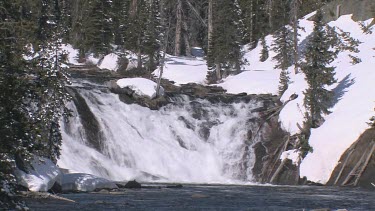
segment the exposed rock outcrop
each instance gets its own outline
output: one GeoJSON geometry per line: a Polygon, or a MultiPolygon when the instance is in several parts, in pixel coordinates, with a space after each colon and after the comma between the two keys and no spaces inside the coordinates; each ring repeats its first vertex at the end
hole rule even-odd
{"type": "Polygon", "coordinates": [[[375,184],[375,128],[372,128],[365,131],[353,145],[342,155],[338,164],[334,170],[329,181],[328,181],[327,185],[348,186],[357,186],[371,189],[375,189],[375,188],[371,183],[375,184]]]}

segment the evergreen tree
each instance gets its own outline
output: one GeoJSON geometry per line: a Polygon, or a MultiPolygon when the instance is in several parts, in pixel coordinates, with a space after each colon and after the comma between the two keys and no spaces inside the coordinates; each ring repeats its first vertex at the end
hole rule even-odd
{"type": "MultiPolygon", "coordinates": [[[[243,54],[241,50],[241,45],[243,34],[243,27],[241,19],[241,12],[239,5],[237,1],[225,0],[220,1],[216,1],[214,5],[213,31],[211,48],[208,55],[207,62],[209,69],[216,71],[216,78],[212,81],[217,81],[224,77],[231,71],[239,72],[241,70],[241,66],[243,62],[243,54]]],[[[210,75],[207,77],[210,78],[210,75]]]]}
{"type": "Polygon", "coordinates": [[[125,44],[126,49],[130,50],[137,54],[138,60],[138,69],[142,69],[143,65],[142,56],[143,46],[143,42],[145,37],[145,33],[147,29],[147,25],[149,8],[148,1],[144,0],[140,0],[134,1],[133,1],[129,10],[129,17],[128,22],[129,30],[126,31],[126,35],[125,44]]]}
{"type": "Polygon", "coordinates": [[[261,52],[260,61],[262,62],[266,61],[269,57],[269,53],[268,46],[266,42],[264,35],[261,39],[261,44],[262,48],[261,52]]]}
{"type": "Polygon", "coordinates": [[[324,26],[322,13],[319,9],[314,18],[314,28],[312,36],[308,41],[305,56],[306,61],[302,64],[301,68],[306,77],[306,80],[308,84],[308,88],[305,92],[304,104],[309,113],[309,117],[311,120],[312,128],[316,128],[320,126],[323,120],[322,114],[328,114],[333,95],[332,91],[326,89],[326,85],[331,85],[336,82],[334,75],[335,67],[329,67],[329,65],[337,56],[337,52],[332,50],[331,49],[333,43],[327,32],[329,30],[324,26]]]}
{"type": "Polygon", "coordinates": [[[65,57],[61,49],[61,44],[63,33],[63,27],[61,24],[60,6],[58,0],[42,0],[41,10],[38,27],[38,46],[34,48],[36,50],[32,60],[33,75],[35,76],[34,85],[29,96],[33,96],[30,102],[34,105],[29,111],[33,117],[31,120],[37,133],[37,139],[34,144],[33,153],[47,157],[55,161],[60,154],[60,147],[62,139],[59,128],[59,121],[62,115],[69,113],[65,108],[65,102],[70,99],[65,89],[65,84],[67,81],[67,76],[65,70],[62,65],[65,57]]]}
{"type": "Polygon", "coordinates": [[[0,141],[0,206],[5,209],[15,208],[20,203],[11,198],[14,193],[14,187],[15,181],[13,173],[15,166],[17,154],[27,158],[30,142],[33,138],[31,134],[32,126],[28,120],[28,107],[25,103],[28,87],[30,86],[26,69],[27,63],[24,58],[27,53],[27,48],[24,47],[31,41],[28,40],[32,23],[31,14],[29,8],[25,8],[26,5],[24,1],[0,1],[0,95],[0,132],[1,136],[0,141]]]}
{"type": "MultiPolygon", "coordinates": [[[[288,68],[292,65],[294,52],[293,49],[293,36],[290,26],[285,25],[275,32],[275,41],[272,50],[277,54],[273,58],[276,62],[275,69],[281,69],[280,78],[279,93],[280,97],[287,89],[289,84],[289,75],[288,68]]],[[[288,3],[288,0],[281,0],[282,8],[279,8],[283,15],[281,20],[285,22],[290,18],[287,15],[290,10],[288,3]]]]}
{"type": "Polygon", "coordinates": [[[160,7],[160,0],[152,0],[148,7],[148,18],[146,24],[146,30],[144,33],[144,37],[141,39],[143,40],[142,45],[142,52],[148,56],[147,69],[151,72],[155,70],[156,68],[156,62],[159,60],[160,54],[162,30],[161,26],[160,7]]]}
{"type": "MultiPolygon", "coordinates": [[[[375,114],[374,116],[370,118],[370,120],[369,124],[371,127],[375,127],[375,114]]],[[[375,110],[375,109],[374,108],[374,110],[375,110]]]]}
{"type": "Polygon", "coordinates": [[[71,40],[75,47],[79,49],[80,53],[80,59],[83,60],[87,53],[94,53],[95,56],[101,56],[107,54],[112,51],[111,43],[113,43],[113,29],[112,0],[88,0],[84,1],[75,1],[73,6],[76,11],[72,16],[72,25],[71,40]]]}
{"type": "Polygon", "coordinates": [[[85,44],[96,56],[108,54],[111,50],[111,44],[113,40],[111,12],[112,0],[91,0],[90,9],[90,13],[88,17],[86,17],[86,27],[88,27],[88,31],[86,33],[86,42],[85,44]]]}
{"type": "Polygon", "coordinates": [[[288,88],[290,81],[290,79],[289,74],[290,74],[288,70],[281,70],[280,75],[278,90],[278,93],[280,97],[281,97],[288,88]]]}
{"type": "Polygon", "coordinates": [[[128,30],[129,7],[130,1],[128,0],[113,0],[113,13],[112,11],[113,18],[112,16],[113,23],[114,43],[114,44],[122,46],[124,45],[126,37],[126,30],[128,30]]]}

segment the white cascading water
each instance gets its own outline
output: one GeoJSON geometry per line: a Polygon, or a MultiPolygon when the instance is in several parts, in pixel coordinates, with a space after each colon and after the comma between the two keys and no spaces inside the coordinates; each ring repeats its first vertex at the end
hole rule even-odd
{"type": "Polygon", "coordinates": [[[259,127],[259,121],[250,121],[258,118],[258,114],[251,111],[262,106],[262,102],[238,103],[229,104],[217,103],[213,104],[206,100],[195,100],[191,103],[187,97],[180,96],[175,102],[156,111],[135,104],[129,105],[120,101],[119,96],[108,91],[97,89],[84,89],[80,83],[81,88],[75,88],[85,101],[99,124],[103,139],[100,152],[90,146],[80,117],[75,105],[71,103],[73,114],[68,123],[63,123],[62,130],[63,137],[62,154],[58,166],[77,172],[88,173],[118,181],[137,179],[146,182],[156,181],[161,182],[208,183],[240,183],[252,181],[252,167],[255,161],[251,145],[257,142],[262,132],[252,140],[248,140],[248,131],[250,130],[254,133],[259,127]],[[209,134],[205,138],[202,134],[202,130],[211,124],[209,134]],[[197,118],[198,111],[201,117],[197,118]]]}

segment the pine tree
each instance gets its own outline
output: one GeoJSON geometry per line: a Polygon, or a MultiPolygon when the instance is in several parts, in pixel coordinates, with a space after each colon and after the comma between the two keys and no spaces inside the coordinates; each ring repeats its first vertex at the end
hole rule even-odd
{"type": "Polygon", "coordinates": [[[332,47],[332,41],[327,32],[329,30],[324,26],[322,13],[319,9],[314,19],[314,28],[312,36],[308,41],[305,56],[306,61],[302,64],[301,68],[306,77],[306,80],[308,84],[308,88],[305,92],[304,104],[308,111],[311,120],[312,128],[316,128],[320,126],[323,120],[322,114],[329,114],[329,106],[331,103],[333,96],[333,92],[326,89],[326,85],[331,85],[336,82],[334,75],[335,67],[329,67],[329,65],[337,56],[337,52],[330,49],[332,47]]]}
{"type": "Polygon", "coordinates": [[[68,80],[63,64],[65,56],[61,49],[61,44],[63,33],[63,27],[61,23],[60,6],[57,0],[42,0],[41,10],[38,27],[38,47],[32,61],[35,80],[35,84],[32,90],[33,98],[31,102],[35,105],[34,109],[29,110],[33,115],[32,122],[38,133],[36,142],[32,153],[48,157],[54,161],[60,156],[60,147],[62,139],[59,128],[59,121],[62,115],[69,114],[64,105],[69,98],[64,86],[68,80]]]}
{"type": "Polygon", "coordinates": [[[148,6],[148,18],[146,24],[146,30],[144,33],[144,37],[142,38],[143,42],[142,47],[142,52],[148,56],[147,69],[151,72],[155,70],[156,68],[156,64],[159,59],[160,55],[161,41],[162,34],[161,29],[160,5],[160,1],[158,0],[152,0],[150,4],[148,6]]]}
{"type": "Polygon", "coordinates": [[[281,97],[288,88],[290,83],[290,79],[289,74],[290,74],[288,70],[281,70],[280,75],[278,90],[278,93],[280,97],[281,97]]]}
{"type": "Polygon", "coordinates": [[[223,76],[225,77],[228,73],[233,71],[238,72],[240,71],[243,60],[243,53],[241,50],[241,44],[244,32],[242,23],[241,18],[241,10],[237,1],[223,0],[215,2],[213,12],[214,10],[213,27],[213,34],[211,40],[211,45],[209,51],[207,62],[209,69],[217,72],[216,77],[214,81],[220,80],[223,76]]]}
{"type": "MultiPolygon", "coordinates": [[[[370,118],[370,123],[368,124],[372,127],[375,127],[375,116],[374,116],[370,118]]],[[[374,108],[374,110],[375,110],[375,109],[374,108]]]]}
{"type": "Polygon", "coordinates": [[[86,33],[86,45],[96,56],[108,54],[111,50],[111,44],[113,40],[111,12],[112,0],[91,0],[90,14],[86,19],[88,30],[86,33]]]}
{"type": "MultiPolygon", "coordinates": [[[[274,36],[275,40],[272,46],[272,49],[276,54],[273,58],[276,62],[275,68],[285,70],[292,65],[293,61],[293,44],[292,40],[293,40],[291,28],[287,25],[283,25],[279,30],[277,30],[274,36]]],[[[280,20],[285,23],[288,19],[287,13],[290,11],[287,0],[282,0],[281,3],[284,3],[282,9],[278,9],[284,14],[280,20]]]]}
{"type": "Polygon", "coordinates": [[[260,61],[262,62],[266,61],[269,57],[269,53],[268,46],[266,42],[264,35],[261,39],[261,44],[262,48],[261,52],[260,61]]]}
{"type": "Polygon", "coordinates": [[[301,0],[291,0],[290,5],[291,14],[290,17],[291,21],[291,25],[293,29],[292,36],[293,34],[293,56],[294,70],[295,74],[298,74],[299,72],[299,45],[298,45],[300,33],[299,35],[298,30],[299,29],[302,27],[299,27],[299,13],[301,5],[301,0]]]}
{"type": "Polygon", "coordinates": [[[128,30],[128,24],[130,1],[128,0],[113,0],[113,10],[112,14],[113,26],[114,40],[114,44],[121,46],[123,46],[125,42],[126,36],[126,30],[128,30]]]}
{"type": "MultiPolygon", "coordinates": [[[[276,62],[275,69],[281,69],[280,78],[279,93],[280,97],[287,89],[289,84],[289,78],[290,80],[288,69],[293,63],[293,57],[294,53],[293,48],[293,36],[291,29],[288,25],[285,25],[275,32],[275,40],[272,50],[277,54],[273,58],[276,62]]],[[[282,8],[279,8],[283,15],[281,20],[285,22],[290,18],[287,15],[290,9],[289,10],[288,0],[284,0],[280,3],[283,3],[282,8]]]]}
{"type": "Polygon", "coordinates": [[[125,45],[126,49],[130,50],[137,54],[138,60],[138,65],[137,69],[142,69],[143,65],[142,57],[143,49],[143,42],[145,37],[145,33],[147,30],[147,23],[149,15],[149,10],[148,1],[144,0],[136,0],[138,1],[133,0],[130,7],[129,14],[128,25],[129,29],[126,32],[125,45]]]}
{"type": "Polygon", "coordinates": [[[26,70],[27,63],[23,55],[28,55],[26,46],[30,41],[29,36],[32,26],[30,9],[24,7],[27,5],[24,1],[0,1],[0,90],[0,132],[1,136],[0,143],[0,206],[5,209],[12,209],[21,204],[12,198],[15,190],[14,186],[15,182],[13,171],[16,161],[16,155],[20,155],[26,157],[28,153],[28,148],[30,145],[32,126],[28,120],[28,106],[24,103],[29,85],[28,75],[26,70]]]}

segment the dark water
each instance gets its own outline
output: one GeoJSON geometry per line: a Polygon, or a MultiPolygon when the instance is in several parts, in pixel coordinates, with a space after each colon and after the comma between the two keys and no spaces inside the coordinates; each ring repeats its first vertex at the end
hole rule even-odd
{"type": "Polygon", "coordinates": [[[342,209],[346,209],[350,211],[361,210],[375,210],[375,191],[369,191],[357,189],[347,188],[313,187],[292,187],[250,186],[222,186],[200,185],[186,185],[182,188],[177,189],[159,188],[146,188],[139,190],[126,190],[110,193],[63,194],[63,197],[76,201],[76,203],[47,199],[28,200],[28,205],[31,210],[50,210],[54,211],[59,210],[273,210],[277,211],[282,210],[308,210],[325,208],[329,208],[333,210],[342,209]]]}

